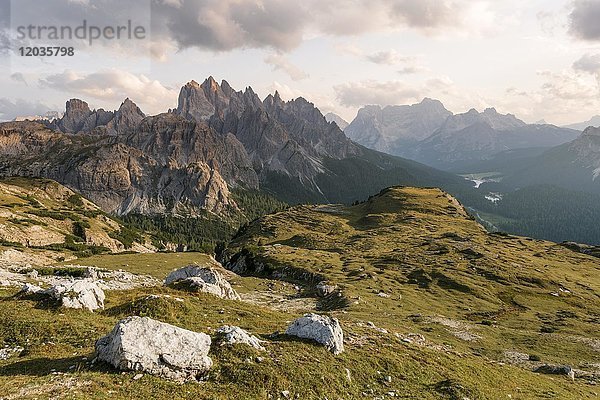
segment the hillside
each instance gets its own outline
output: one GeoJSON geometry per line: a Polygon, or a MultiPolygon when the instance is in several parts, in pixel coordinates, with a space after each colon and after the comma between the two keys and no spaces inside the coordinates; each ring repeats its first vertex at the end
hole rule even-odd
{"type": "Polygon", "coordinates": [[[600,154],[600,128],[589,127],[576,139],[568,143],[553,148],[536,157],[530,158],[528,163],[518,170],[507,176],[502,182],[513,187],[521,187],[536,184],[553,184],[567,189],[598,194],[600,193],[600,154]]]}
{"type": "MultiPolygon", "coordinates": [[[[489,362],[514,362],[527,369],[536,363],[510,361],[514,354],[533,354],[540,357],[543,362],[572,365],[576,368],[583,368],[598,357],[598,352],[588,345],[598,341],[594,317],[600,310],[595,299],[600,288],[593,272],[599,269],[598,259],[582,256],[554,243],[509,236],[490,234],[468,217],[457,201],[437,190],[398,188],[384,191],[367,202],[352,207],[332,206],[302,207],[267,217],[250,226],[234,240],[224,258],[236,267],[245,266],[247,273],[264,269],[292,280],[306,271],[339,285],[349,305],[349,313],[390,331],[416,331],[439,344],[449,345],[469,358],[475,354],[489,362]]],[[[543,391],[520,393],[520,398],[539,398],[543,391]]],[[[522,380],[526,382],[540,377],[524,371],[522,380]]],[[[499,398],[481,391],[473,398],[499,398]]],[[[464,387],[472,388],[464,376],[457,381],[464,387]]],[[[585,398],[582,392],[571,398],[585,398]]],[[[496,383],[498,392],[504,384],[496,383]]],[[[589,373],[599,373],[592,368],[589,373]]],[[[570,398],[565,394],[558,398],[570,398]]]]}
{"type": "MultiPolygon", "coordinates": [[[[169,397],[207,399],[285,398],[321,399],[326,398],[360,399],[365,398],[471,399],[538,398],[582,399],[595,397],[597,379],[599,295],[598,260],[549,242],[509,236],[489,235],[469,217],[455,199],[437,189],[391,188],[356,206],[300,206],[261,218],[242,231],[223,254],[226,266],[242,274],[226,273],[242,300],[227,300],[158,286],[107,291],[106,310],[90,314],[82,311],[59,309],[31,298],[14,297],[15,289],[0,289],[0,337],[9,347],[22,346],[21,357],[0,361],[0,393],[21,398],[64,396],[79,398],[105,398],[109,389],[111,398],[169,397]],[[177,384],[134,372],[119,373],[101,363],[90,364],[95,340],[109,331],[117,320],[130,315],[144,315],[185,328],[214,335],[215,329],[224,324],[238,325],[264,339],[265,353],[242,346],[213,346],[210,354],[215,365],[204,383],[177,384]],[[308,310],[338,317],[344,331],[345,351],[337,356],[311,343],[280,334],[290,321],[308,310]],[[574,382],[564,375],[548,375],[531,371],[543,365],[571,365],[576,373],[574,382]],[[339,289],[324,298],[315,296],[315,283],[324,279],[339,289]]],[[[204,254],[103,255],[87,259],[87,265],[108,269],[122,269],[163,279],[169,271],[192,261],[202,264],[211,262],[204,254]]]]}
{"type": "Polygon", "coordinates": [[[67,188],[53,181],[40,179],[10,178],[0,181],[0,248],[16,248],[28,254],[36,254],[54,255],[57,257],[82,256],[131,250],[142,252],[150,251],[149,247],[140,244],[142,237],[133,233],[127,228],[107,215],[94,204],[67,188]]]}

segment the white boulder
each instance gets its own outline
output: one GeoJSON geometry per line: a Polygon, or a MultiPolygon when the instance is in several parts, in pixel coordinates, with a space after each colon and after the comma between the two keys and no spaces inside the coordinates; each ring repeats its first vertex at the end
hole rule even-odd
{"type": "Polygon", "coordinates": [[[119,321],[110,333],[96,342],[96,348],[97,360],[105,362],[121,370],[140,371],[180,382],[203,379],[212,366],[212,361],[208,354],[211,343],[210,335],[187,330],[146,317],[133,316],[119,321]]]}
{"type": "Polygon", "coordinates": [[[62,306],[67,308],[82,309],[87,309],[91,311],[104,308],[105,295],[102,289],[94,282],[90,280],[76,280],[72,281],[67,281],[59,283],[44,292],[54,299],[60,301],[62,306]]]}
{"type": "Polygon", "coordinates": [[[165,280],[165,285],[172,285],[176,283],[184,286],[190,290],[212,294],[222,298],[234,300],[239,300],[240,296],[234,290],[229,283],[217,269],[211,267],[195,265],[190,265],[169,273],[165,280]]]}
{"type": "Polygon", "coordinates": [[[334,354],[339,354],[344,351],[343,338],[343,331],[337,319],[312,313],[306,314],[302,317],[295,320],[287,329],[285,334],[306,339],[311,339],[323,345],[334,354]]]}
{"type": "Polygon", "coordinates": [[[246,331],[236,326],[230,326],[226,325],[221,327],[217,330],[217,333],[220,337],[221,345],[228,344],[245,344],[250,346],[258,350],[263,351],[265,350],[261,343],[262,341],[255,336],[250,334],[246,331]]]}

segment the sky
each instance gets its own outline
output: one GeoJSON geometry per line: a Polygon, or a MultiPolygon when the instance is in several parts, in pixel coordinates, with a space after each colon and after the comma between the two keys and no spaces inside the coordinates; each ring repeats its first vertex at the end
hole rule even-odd
{"type": "Polygon", "coordinates": [[[362,105],[414,104],[426,97],[440,99],[449,110],[457,113],[494,107],[501,113],[511,113],[531,124],[540,120],[559,125],[585,121],[600,112],[600,0],[217,0],[0,0],[0,85],[0,121],[64,108],[65,100],[81,97],[93,108],[116,109],[127,96],[149,115],[175,108],[180,87],[190,80],[202,81],[209,76],[227,81],[238,91],[250,86],[262,97],[277,90],[285,101],[301,95],[325,112],[335,112],[350,122],[362,105]],[[19,37],[17,29],[23,26],[79,27],[85,18],[87,24],[104,28],[131,25],[145,28],[144,39],[100,38],[90,45],[89,39],[19,37]],[[75,55],[62,57],[20,57],[20,46],[73,46],[75,55]]]}

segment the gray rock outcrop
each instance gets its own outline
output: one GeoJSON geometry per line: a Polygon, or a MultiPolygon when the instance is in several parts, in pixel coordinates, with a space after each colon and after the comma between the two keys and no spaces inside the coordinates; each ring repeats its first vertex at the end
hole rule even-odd
{"type": "Polygon", "coordinates": [[[91,311],[104,308],[105,295],[103,291],[94,281],[87,280],[77,280],[58,283],[44,292],[54,299],[60,302],[62,306],[67,308],[84,309],[91,311]]]}
{"type": "Polygon", "coordinates": [[[87,103],[79,99],[72,99],[66,102],[66,111],[64,115],[57,123],[59,129],[64,132],[71,133],[76,133],[83,129],[85,123],[92,113],[87,103]]]}
{"type": "Polygon", "coordinates": [[[96,342],[96,349],[97,359],[107,363],[120,370],[139,371],[180,382],[203,379],[213,364],[208,354],[211,343],[210,336],[203,333],[195,332],[157,321],[147,317],[134,316],[119,321],[110,333],[96,342]]]}
{"type": "Polygon", "coordinates": [[[326,281],[320,281],[316,286],[316,291],[318,296],[321,297],[326,297],[338,290],[338,286],[337,285],[333,285],[326,281]]]}
{"type": "Polygon", "coordinates": [[[35,295],[44,293],[45,291],[44,289],[36,285],[29,283],[24,283],[22,287],[19,293],[19,294],[27,296],[28,295],[35,295]]]}
{"type": "Polygon", "coordinates": [[[209,293],[225,299],[237,300],[241,299],[221,273],[214,268],[209,266],[189,265],[169,274],[165,280],[165,285],[176,285],[179,287],[183,287],[189,290],[200,292],[209,293]]]}
{"type": "Polygon", "coordinates": [[[295,320],[287,329],[285,333],[288,335],[306,339],[311,339],[323,345],[335,355],[342,353],[344,349],[342,328],[337,319],[326,316],[311,313],[306,314],[302,317],[295,320]]]}
{"type": "Polygon", "coordinates": [[[246,331],[239,327],[235,326],[230,326],[226,325],[221,327],[217,330],[217,333],[220,337],[220,341],[221,345],[228,344],[244,344],[252,347],[260,351],[264,351],[265,349],[261,343],[262,341],[255,336],[250,334],[246,331]]]}

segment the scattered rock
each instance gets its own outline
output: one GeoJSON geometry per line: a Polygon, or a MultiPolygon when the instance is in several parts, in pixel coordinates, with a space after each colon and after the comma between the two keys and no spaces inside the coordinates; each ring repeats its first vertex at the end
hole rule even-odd
{"type": "Polygon", "coordinates": [[[46,291],[42,288],[36,285],[28,283],[25,283],[22,287],[19,293],[21,295],[32,295],[41,294],[45,292],[46,291]]]}
{"type": "Polygon", "coordinates": [[[560,365],[543,364],[534,370],[534,372],[545,374],[558,375],[563,375],[570,376],[574,374],[573,370],[570,366],[560,365]]]}
{"type": "Polygon", "coordinates": [[[338,320],[330,317],[311,313],[306,314],[302,317],[295,320],[287,329],[285,333],[289,335],[307,339],[311,339],[323,345],[334,354],[339,354],[344,351],[343,338],[343,332],[338,320]]]}
{"type": "Polygon", "coordinates": [[[466,248],[462,250],[460,250],[461,255],[462,253],[466,259],[472,260],[476,260],[484,257],[484,255],[475,250],[471,248],[466,248]]]}
{"type": "Polygon", "coordinates": [[[215,268],[209,267],[204,267],[196,265],[189,265],[170,273],[165,280],[165,285],[177,285],[177,287],[199,292],[209,293],[225,299],[239,300],[240,296],[235,292],[229,283],[215,268]]]}
{"type": "Polygon", "coordinates": [[[96,342],[97,360],[106,362],[121,370],[127,370],[140,371],[180,382],[191,380],[199,380],[205,377],[213,362],[208,355],[210,348],[211,340],[209,336],[203,333],[194,332],[154,320],[150,318],[133,316],[119,321],[110,333],[96,342]]]}
{"type": "Polygon", "coordinates": [[[504,354],[503,360],[508,363],[510,364],[517,365],[521,365],[530,361],[534,361],[536,360],[531,360],[531,356],[529,354],[523,353],[516,351],[506,350],[504,354]]]}
{"type": "Polygon", "coordinates": [[[24,351],[24,348],[19,346],[15,346],[17,347],[8,347],[1,349],[0,350],[0,360],[6,360],[10,358],[15,355],[20,354],[24,351]]]}
{"type": "Polygon", "coordinates": [[[316,286],[316,291],[318,296],[321,297],[326,297],[338,290],[338,286],[329,284],[327,281],[320,281],[316,286]]]}
{"type": "Polygon", "coordinates": [[[255,336],[250,334],[246,331],[236,326],[229,326],[225,325],[220,328],[216,331],[220,337],[221,345],[226,344],[245,344],[250,346],[260,351],[264,351],[265,349],[261,344],[262,341],[255,336]]]}
{"type": "Polygon", "coordinates": [[[50,297],[61,302],[62,306],[67,308],[82,309],[87,309],[91,311],[104,308],[105,295],[102,289],[95,283],[89,280],[74,280],[76,281],[64,282],[56,285],[45,291],[50,297]]]}
{"type": "MultiPolygon", "coordinates": [[[[373,322],[369,321],[367,321],[367,327],[368,327],[377,331],[383,334],[388,334],[388,331],[384,328],[377,327],[373,322]]],[[[362,326],[362,324],[358,325],[361,326],[362,326]]]]}

